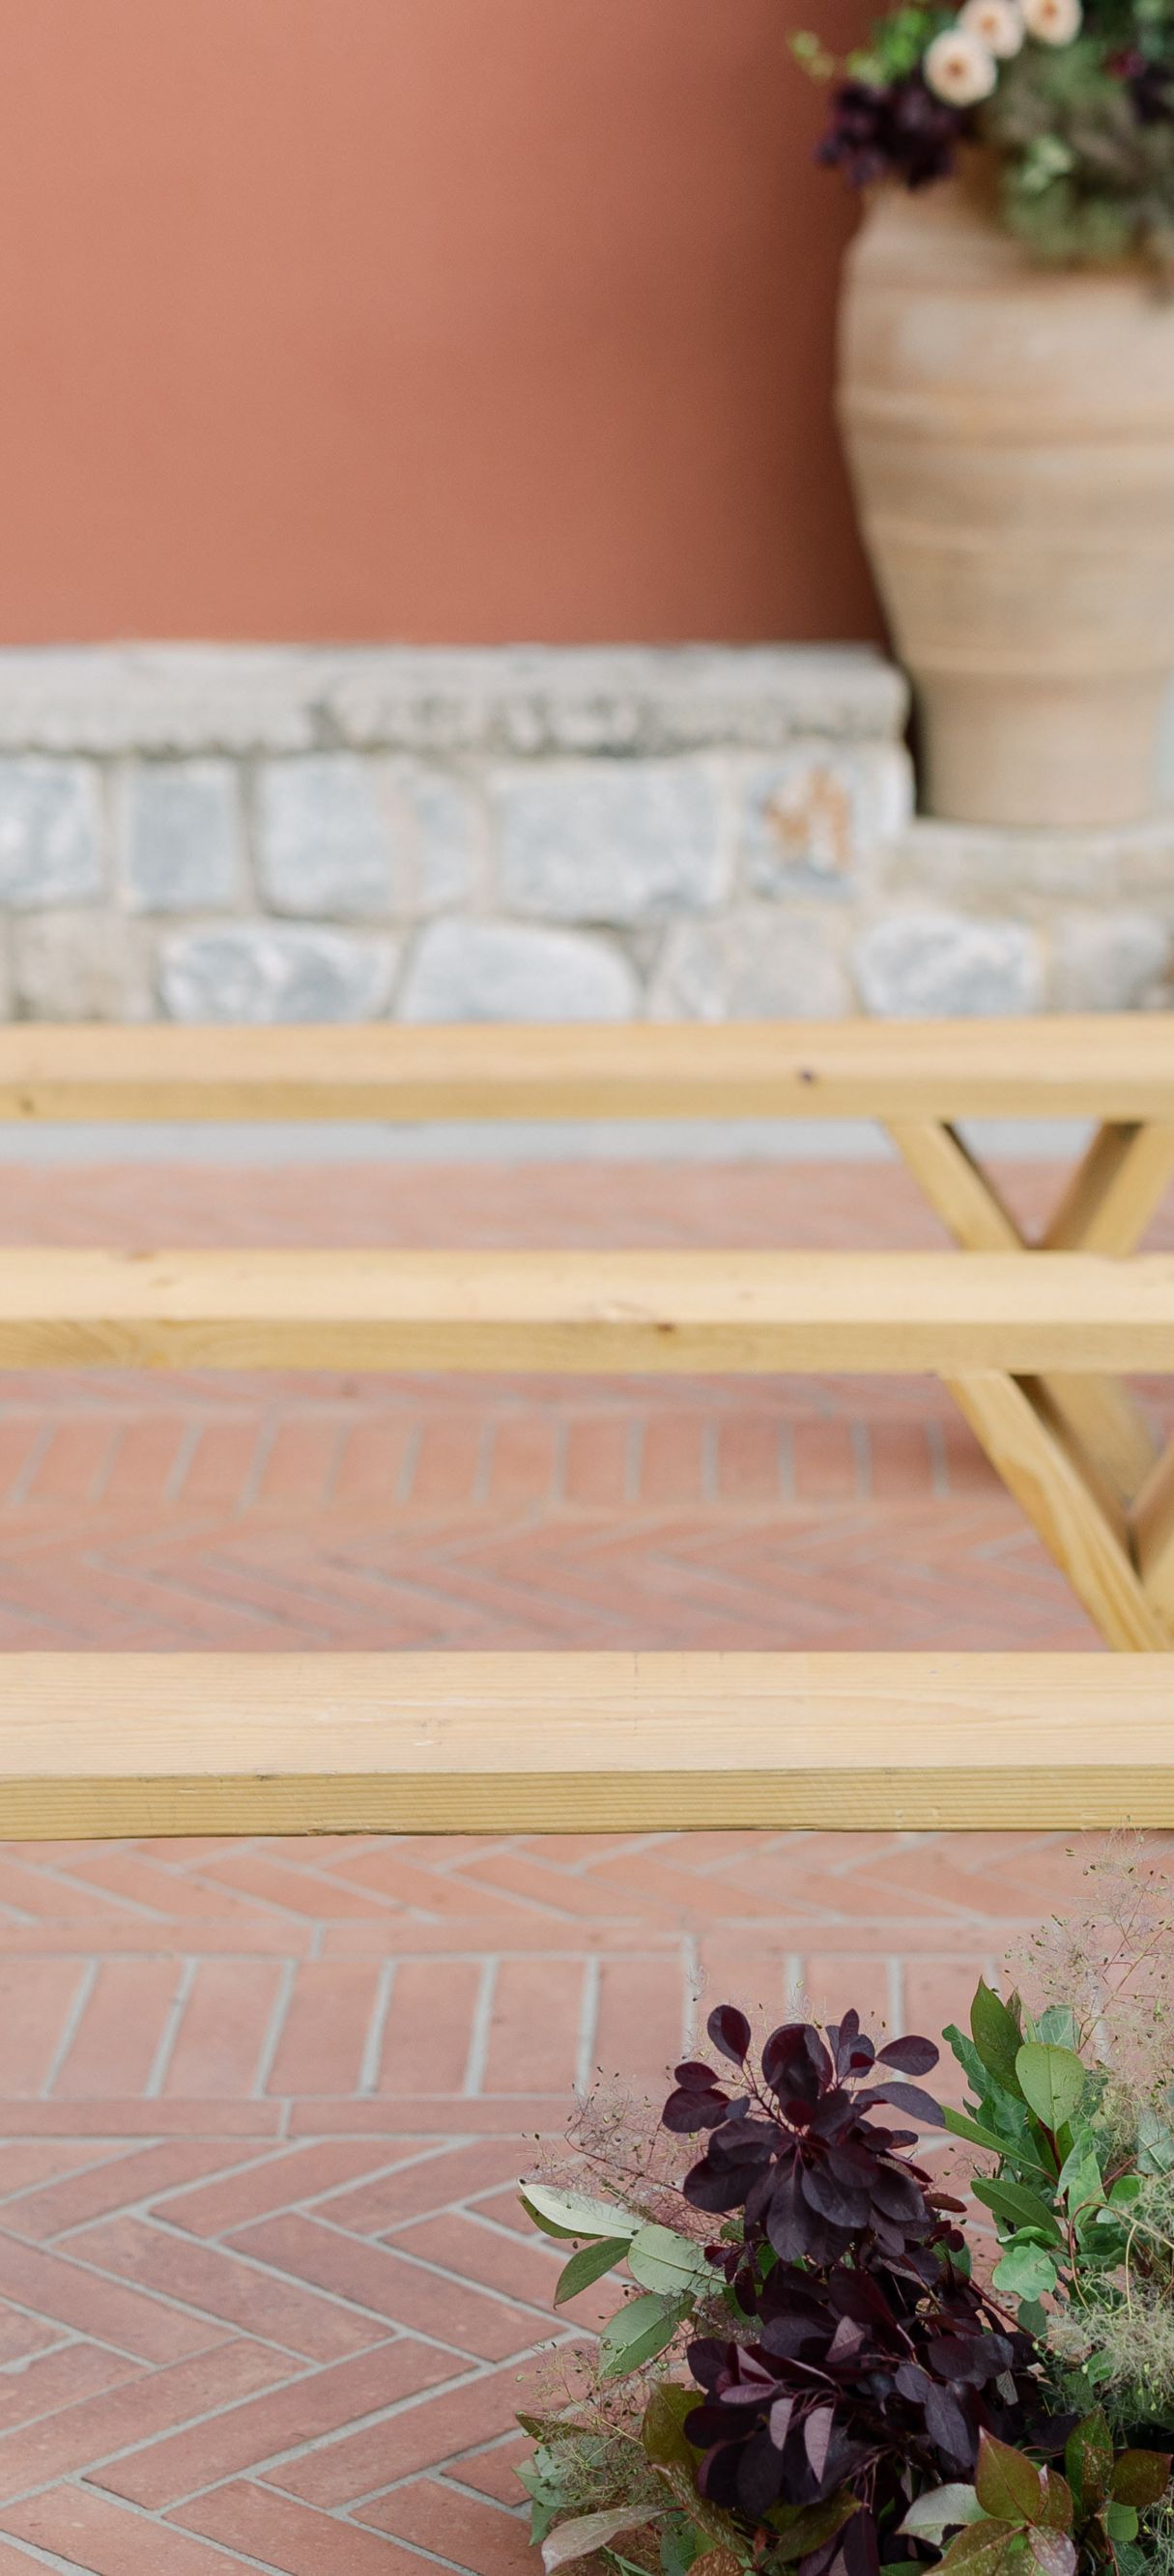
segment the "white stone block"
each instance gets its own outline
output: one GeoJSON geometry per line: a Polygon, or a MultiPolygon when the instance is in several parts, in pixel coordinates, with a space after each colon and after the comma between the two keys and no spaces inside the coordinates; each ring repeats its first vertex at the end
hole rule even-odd
{"type": "Polygon", "coordinates": [[[233,906],[240,892],[239,773],[231,761],[194,759],[180,762],[153,761],[131,765],[122,783],[121,810],[122,863],[127,900],[133,910],[148,912],[208,911],[233,906]]]}
{"type": "Polygon", "coordinates": [[[1038,1009],[1043,988],[1039,943],[1033,931],[1018,921],[988,919],[927,909],[896,912],[874,921],[856,943],[853,964],[860,995],[867,1010],[882,1017],[911,1018],[1018,1015],[1038,1009]]]}
{"type": "Polygon", "coordinates": [[[907,754],[899,744],[837,748],[834,744],[805,743],[771,762],[746,766],[741,779],[741,839],[750,887],[759,894],[787,897],[805,889],[835,894],[850,891],[863,866],[907,827],[912,807],[912,774],[907,754]]]}
{"type": "Polygon", "coordinates": [[[102,827],[97,775],[88,763],[32,757],[0,760],[0,902],[21,908],[81,902],[100,896],[103,890],[102,827]]]}
{"type": "Polygon", "coordinates": [[[852,992],[826,919],[788,908],[746,911],[710,921],[676,924],[669,933],[650,988],[650,1016],[659,1020],[828,1019],[851,1012],[852,992]]]}
{"type": "Polygon", "coordinates": [[[307,927],[258,922],[236,924],[175,934],[164,944],[160,985],[167,1014],[176,1020],[260,1024],[324,1021],[360,1021],[385,1015],[398,961],[398,944],[385,936],[362,938],[327,927],[307,927]]]}
{"type": "Polygon", "coordinates": [[[155,1016],[145,927],[107,908],[62,910],[17,917],[12,928],[14,983],[19,1008],[25,1017],[64,1022],[85,1021],[139,1022],[155,1016]]]}
{"type": "Polygon", "coordinates": [[[263,765],[258,779],[257,866],[262,894],[277,913],[385,918],[394,905],[396,865],[391,819],[378,771],[372,763],[350,752],[321,754],[263,765]]]}
{"type": "Polygon", "coordinates": [[[1174,967],[1174,937],[1170,924],[1151,912],[1124,910],[1100,915],[1067,915],[1057,926],[1054,941],[1054,988],[1057,1007],[1074,1012],[1121,1012],[1159,1004],[1174,967]]]}
{"type": "Polygon", "coordinates": [[[730,861],[722,845],[718,800],[709,770],[701,761],[549,762],[497,771],[490,788],[497,832],[499,888],[508,909],[548,919],[624,925],[650,920],[672,912],[710,910],[719,905],[729,885],[730,861]]]}
{"type": "Polygon", "coordinates": [[[398,1016],[412,1022],[627,1020],[636,1012],[639,996],[635,975],[626,957],[602,939],[586,934],[492,921],[445,920],[423,931],[406,977],[398,1016]]]}
{"type": "Polygon", "coordinates": [[[443,769],[407,760],[394,766],[394,790],[403,810],[405,853],[403,908],[420,918],[446,911],[468,899],[476,882],[479,836],[478,804],[466,784],[443,769]]]}

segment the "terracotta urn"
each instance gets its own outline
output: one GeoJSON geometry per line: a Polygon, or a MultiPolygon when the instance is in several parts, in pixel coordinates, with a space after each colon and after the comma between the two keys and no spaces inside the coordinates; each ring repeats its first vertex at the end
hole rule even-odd
{"type": "Polygon", "coordinates": [[[1126,824],[1153,811],[1157,724],[1174,665],[1174,308],[1140,268],[1044,269],[997,223],[981,182],[968,177],[912,194],[892,187],[876,195],[849,254],[841,323],[839,411],[865,540],[898,650],[914,682],[919,714],[923,804],[932,814],[980,824],[1051,827],[1126,824]]]}

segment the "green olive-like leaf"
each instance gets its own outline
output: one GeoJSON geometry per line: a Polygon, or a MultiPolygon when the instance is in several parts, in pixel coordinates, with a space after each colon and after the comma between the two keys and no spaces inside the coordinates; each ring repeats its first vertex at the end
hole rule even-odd
{"type": "Polygon", "coordinates": [[[649,2224],[640,2228],[627,2247],[627,2261],[633,2277],[645,2289],[695,2297],[711,2283],[714,2277],[702,2249],[693,2241],[664,2226],[649,2224]]]}
{"type": "Polygon", "coordinates": [[[626,2239],[611,2238],[594,2240],[580,2247],[563,2268],[554,2293],[554,2306],[561,2306],[607,2274],[628,2252],[626,2239]]]}
{"type": "Polygon", "coordinates": [[[1036,2227],[1049,2243],[1063,2244],[1062,2233],[1053,2214],[1042,2197],[1026,2186],[1001,2176],[996,2179],[977,2177],[972,2185],[975,2196],[997,2216],[1015,2227],[1036,2227]]]}
{"type": "Polygon", "coordinates": [[[992,2274],[993,2285],[1003,2293],[1030,2301],[1036,2301],[1055,2290],[1057,2279],[1055,2264],[1047,2250],[1034,2244],[1015,2244],[1008,2250],[992,2274]]]}
{"type": "Polygon", "coordinates": [[[542,2231],[556,2237],[621,2239],[627,2244],[642,2226],[641,2218],[619,2207],[570,2191],[560,2190],[538,2182],[525,2182],[519,2185],[519,2194],[525,2211],[542,2231]]]}
{"type": "Polygon", "coordinates": [[[589,2557],[623,2533],[658,2519],[666,2508],[644,2506],[615,2507],[578,2516],[557,2525],[542,2543],[542,2555],[546,2576],[555,2576],[558,2569],[589,2557]]]}
{"type": "Polygon", "coordinates": [[[925,2492],[912,2503],[903,2520],[897,2527],[897,2536],[910,2536],[941,2544],[946,2529],[986,2520],[983,2509],[978,2502],[973,2485],[959,2482],[947,2484],[925,2492]]]}
{"type": "Polygon", "coordinates": [[[603,2330],[599,2344],[601,2375],[606,2378],[629,2374],[657,2356],[670,2343],[690,2304],[687,2299],[650,2293],[625,2304],[603,2330]]]}
{"type": "Polygon", "coordinates": [[[1017,2052],[1016,2071],[1023,2096],[1036,2116],[1053,2135],[1072,2119],[1080,2104],[1085,2089],[1086,2071],[1079,2057],[1070,2050],[1044,2042],[1026,2042],[1017,2052]]]}
{"type": "Polygon", "coordinates": [[[973,2043],[984,2066],[1005,2090],[1018,2098],[1020,2086],[1016,2070],[1017,2053],[1022,2043],[1022,2031],[1003,1999],[981,1978],[970,2009],[970,2026],[973,2043]]]}
{"type": "Polygon", "coordinates": [[[1038,2173],[1050,2182],[1054,2179],[1020,2138],[1009,2133],[1002,2134],[947,2105],[944,2110],[944,2125],[951,2133],[1001,2157],[1011,2156],[1019,2167],[1038,2173]]]}

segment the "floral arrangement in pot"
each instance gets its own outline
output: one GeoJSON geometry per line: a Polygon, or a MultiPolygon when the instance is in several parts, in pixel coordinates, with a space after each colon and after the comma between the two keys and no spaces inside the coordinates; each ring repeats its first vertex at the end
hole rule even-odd
{"type": "Polygon", "coordinates": [[[849,257],[841,339],[840,414],[861,523],[898,648],[915,682],[923,728],[923,784],[930,811],[964,821],[1032,826],[1117,825],[1153,812],[1157,728],[1174,665],[1174,10],[1170,0],[964,0],[957,10],[926,0],[891,0],[864,49],[838,64],[812,35],[796,40],[806,68],[832,83],[830,117],[817,156],[868,193],[868,213],[849,257]]]}
{"type": "MultiPolygon", "coordinates": [[[[1080,0],[964,0],[957,15],[911,0],[877,23],[868,50],[851,57],[834,90],[829,128],[818,157],[860,186],[894,178],[915,191],[949,176],[970,146],[990,157],[999,219],[1041,259],[1057,262],[1120,260],[1137,251],[1174,283],[1174,10],[1159,0],[1090,0],[1087,18],[1080,0]]],[[[814,38],[798,39],[799,58],[825,76],[837,69],[814,38]]]]}
{"type": "Polygon", "coordinates": [[[748,2017],[729,2004],[708,2015],[708,2054],[683,2061],[651,2137],[622,2110],[587,2116],[575,2132],[576,2163],[521,2186],[533,2224],[573,2246],[555,2291],[558,2304],[625,2269],[629,2280],[595,2347],[571,2347],[579,2376],[553,2388],[546,2412],[521,2418],[537,2447],[522,2471],[547,2574],[589,2558],[634,2576],[923,2576],[1169,2576],[1174,2563],[1174,2094],[1165,1995],[1174,1978],[1174,1937],[1150,1940],[1147,1886],[1124,1870],[1127,1900],[1076,1929],[1044,1944],[1044,1989],[1070,1997],[1026,2005],[979,1982],[967,2032],[944,2033],[970,2088],[966,2109],[943,2108],[924,2087],[940,2052],[920,2035],[877,2044],[850,2009],[836,2023],[784,2022],[755,2050],[748,2017]],[[919,2139],[944,2129],[974,2160],[973,2213],[919,2139]]]}

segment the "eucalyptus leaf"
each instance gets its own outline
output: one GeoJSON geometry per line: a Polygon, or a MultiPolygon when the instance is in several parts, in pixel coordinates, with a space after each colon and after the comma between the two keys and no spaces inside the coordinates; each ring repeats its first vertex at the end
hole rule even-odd
{"type": "Polygon", "coordinates": [[[518,2186],[523,2207],[536,2225],[549,2235],[574,2238],[607,2238],[629,2243],[643,2224],[640,2218],[615,2205],[536,2182],[524,2182],[518,2186]]]}
{"type": "Polygon", "coordinates": [[[606,2238],[592,2241],[580,2247],[563,2268],[554,2293],[554,2306],[559,2306],[574,2298],[609,2272],[628,2252],[627,2240],[620,2238],[606,2238]]]}
{"type": "Polygon", "coordinates": [[[1032,2244],[1017,2244],[1008,2250],[991,2275],[995,2288],[1008,2295],[1034,2302],[1055,2289],[1057,2280],[1055,2264],[1045,2249],[1032,2244]]]}
{"type": "Polygon", "coordinates": [[[693,2241],[663,2226],[649,2224],[640,2228],[627,2247],[627,2259],[632,2276],[645,2289],[695,2298],[710,2285],[714,2277],[702,2249],[693,2241]]]}
{"type": "Polygon", "coordinates": [[[1043,2198],[1028,2187],[1001,2176],[993,2179],[977,2177],[972,2186],[975,2196],[996,2215],[1016,2228],[1033,2227],[1050,2243],[1063,2244],[1062,2232],[1043,2198]]]}
{"type": "Polygon", "coordinates": [[[1017,2164],[1026,2166],[1050,2181],[1051,2177],[1034,2153],[1022,2143],[1018,2135],[1003,2134],[946,2105],[944,2112],[944,2124],[951,2133],[1001,2157],[1012,2155],[1017,2164]]]}
{"type": "Polygon", "coordinates": [[[897,2536],[908,2536],[940,2543],[946,2529],[985,2520],[984,2509],[978,2502],[973,2485],[959,2482],[943,2485],[924,2493],[914,2501],[897,2529],[897,2536]]]}
{"type": "Polygon", "coordinates": [[[558,2569],[590,2556],[624,2532],[637,2528],[659,2518],[665,2508],[628,2505],[580,2515],[558,2525],[542,2542],[542,2557],[547,2576],[554,2576],[558,2569]]]}
{"type": "Polygon", "coordinates": [[[667,2347],[691,2304],[686,2298],[649,2293],[625,2304],[604,2328],[599,2344],[601,2375],[606,2378],[625,2375],[643,2366],[667,2347]]]}
{"type": "Polygon", "coordinates": [[[1025,2043],[1017,2052],[1016,2071],[1023,2095],[1036,2116],[1053,2135],[1072,2119],[1083,2097],[1087,2073],[1080,2059],[1069,2049],[1042,2041],[1025,2043]]]}
{"type": "Polygon", "coordinates": [[[1004,2001],[981,1977],[970,2010],[971,2033],[975,2048],[984,2066],[1006,2091],[1016,2095],[1021,2090],[1017,2072],[1017,2055],[1023,2040],[1019,2025],[1004,2001]]]}
{"type": "Polygon", "coordinates": [[[1076,2015],[1070,2006],[1057,2005],[1046,2008],[1038,2019],[1038,2037],[1043,2041],[1060,2045],[1078,2055],[1080,2035],[1076,2015]]]}

